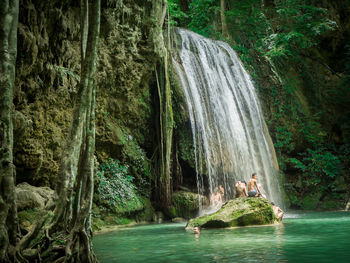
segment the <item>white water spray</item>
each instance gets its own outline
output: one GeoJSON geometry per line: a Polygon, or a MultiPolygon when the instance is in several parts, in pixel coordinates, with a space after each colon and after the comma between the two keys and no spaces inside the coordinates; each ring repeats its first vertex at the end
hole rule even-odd
{"type": "Polygon", "coordinates": [[[227,43],[208,39],[190,31],[182,29],[177,29],[177,33],[181,38],[178,59],[174,58],[173,63],[182,85],[188,108],[191,124],[194,144],[198,189],[199,193],[204,194],[204,176],[207,176],[208,186],[211,194],[218,185],[223,185],[225,190],[225,198],[230,199],[234,197],[234,186],[237,180],[249,180],[253,172],[258,173],[258,180],[262,185],[262,192],[267,195],[268,199],[282,206],[281,193],[277,177],[278,173],[278,167],[272,142],[267,129],[252,80],[243,67],[237,55],[227,43]]]}

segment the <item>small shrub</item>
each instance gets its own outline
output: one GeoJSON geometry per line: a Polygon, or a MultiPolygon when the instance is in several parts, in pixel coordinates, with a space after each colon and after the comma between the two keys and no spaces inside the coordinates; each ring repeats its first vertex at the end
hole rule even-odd
{"type": "Polygon", "coordinates": [[[302,157],[301,159],[291,158],[289,159],[292,164],[303,172],[303,176],[308,179],[304,181],[309,185],[317,185],[323,181],[328,181],[336,177],[340,173],[341,167],[341,163],[338,157],[333,154],[325,149],[326,148],[320,148],[310,149],[308,148],[306,153],[300,154],[302,157]]]}
{"type": "Polygon", "coordinates": [[[104,205],[107,209],[107,211],[121,212],[125,212],[134,210],[139,208],[142,204],[137,194],[137,190],[133,183],[133,177],[128,174],[128,166],[120,164],[118,160],[109,159],[107,162],[100,165],[97,173],[96,174],[95,202],[100,205],[104,205]]]}

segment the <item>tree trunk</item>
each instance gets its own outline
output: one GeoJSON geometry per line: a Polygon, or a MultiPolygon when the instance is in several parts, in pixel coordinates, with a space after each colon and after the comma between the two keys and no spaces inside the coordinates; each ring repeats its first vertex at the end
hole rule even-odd
{"type": "Polygon", "coordinates": [[[226,14],[225,16],[226,8],[226,1],[224,0],[220,0],[220,13],[221,19],[222,33],[223,37],[227,38],[229,36],[228,31],[226,20],[226,14]]]}
{"type": "Polygon", "coordinates": [[[19,5],[18,0],[5,0],[0,6],[0,92],[1,96],[0,101],[0,259],[10,262],[14,261],[14,255],[9,251],[15,251],[10,248],[16,245],[16,240],[18,224],[15,191],[14,187],[15,183],[15,168],[13,164],[13,125],[12,121],[13,101],[13,94],[15,78],[15,68],[17,53],[17,32],[19,5]]]}
{"type": "Polygon", "coordinates": [[[51,230],[53,233],[62,228],[69,232],[74,223],[72,220],[72,200],[78,169],[79,160],[86,150],[86,137],[88,133],[86,127],[90,119],[86,117],[87,112],[91,112],[91,108],[92,104],[91,99],[96,69],[96,61],[100,22],[100,0],[95,0],[91,9],[93,15],[89,16],[89,5],[88,0],[81,0],[81,75],[80,86],[76,103],[73,114],[73,120],[68,140],[67,140],[65,149],[62,156],[59,172],[60,184],[59,182],[58,193],[60,197],[55,210],[55,226],[51,230]]]}
{"type": "MultiPolygon", "coordinates": [[[[79,160],[79,172],[75,186],[75,201],[73,221],[71,223],[72,228],[70,232],[70,239],[66,247],[66,262],[96,262],[97,260],[92,248],[91,211],[92,207],[94,180],[94,162],[95,140],[95,110],[96,88],[96,65],[100,26],[100,0],[95,0],[91,9],[92,16],[89,17],[89,21],[85,55],[82,51],[82,76],[81,81],[87,84],[88,95],[82,101],[82,105],[86,106],[84,121],[83,144],[81,148],[81,154],[79,160]]],[[[82,38],[82,48],[84,48],[84,43],[82,38]]],[[[82,36],[86,35],[83,31],[82,36]]]]}
{"type": "Polygon", "coordinates": [[[58,200],[55,212],[55,218],[50,232],[57,232],[63,230],[70,235],[65,250],[65,262],[96,262],[97,260],[93,252],[92,246],[91,214],[94,180],[94,162],[95,140],[95,127],[96,65],[100,26],[100,0],[94,0],[90,10],[88,0],[81,0],[81,6],[81,76],[79,92],[73,115],[73,120],[70,133],[62,159],[60,169],[60,183],[59,192],[60,200],[58,200]],[[74,206],[72,206],[73,192],[75,196],[74,201],[74,206]]]}

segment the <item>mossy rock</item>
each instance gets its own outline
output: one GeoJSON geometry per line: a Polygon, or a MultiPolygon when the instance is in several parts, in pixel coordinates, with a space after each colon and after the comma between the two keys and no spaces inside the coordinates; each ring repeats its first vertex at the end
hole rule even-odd
{"type": "Polygon", "coordinates": [[[337,176],[333,184],[332,185],[334,189],[334,191],[341,192],[346,192],[348,190],[348,186],[343,176],[337,176]]]}
{"type": "Polygon", "coordinates": [[[116,205],[113,210],[117,214],[128,214],[142,211],[144,209],[144,205],[142,201],[141,202],[141,198],[135,195],[133,199],[125,200],[116,205]]]}
{"type": "Polygon", "coordinates": [[[26,231],[30,231],[35,223],[36,223],[37,219],[40,218],[40,217],[42,213],[43,212],[38,209],[32,209],[28,210],[25,210],[18,212],[19,225],[21,229],[25,229],[26,231]]]}
{"type": "Polygon", "coordinates": [[[221,228],[238,226],[259,225],[272,224],[278,221],[274,214],[272,206],[267,199],[259,198],[250,198],[242,197],[231,200],[224,204],[220,210],[212,214],[192,219],[187,224],[186,228],[192,228],[196,226],[199,226],[203,228],[221,228]]]}
{"type": "Polygon", "coordinates": [[[316,209],[322,195],[322,191],[319,191],[315,193],[310,193],[307,195],[305,197],[302,202],[302,209],[307,210],[312,210],[316,209]]]}
{"type": "Polygon", "coordinates": [[[338,200],[327,200],[320,202],[320,204],[318,206],[319,209],[324,210],[336,210],[343,209],[344,207],[344,203],[338,200]]]}
{"type": "Polygon", "coordinates": [[[101,230],[106,224],[101,218],[93,218],[92,223],[92,230],[95,231],[101,230]]]}
{"type": "Polygon", "coordinates": [[[153,216],[155,212],[153,207],[149,199],[144,197],[141,197],[141,200],[143,204],[144,209],[136,215],[136,221],[140,222],[141,221],[151,221],[153,220],[153,216]]]}
{"type": "Polygon", "coordinates": [[[171,218],[178,217],[186,218],[187,219],[195,217],[197,215],[199,208],[199,199],[202,199],[204,205],[208,205],[209,203],[208,199],[204,196],[197,193],[190,192],[184,191],[178,191],[173,194],[173,206],[169,207],[167,213],[171,218]]]}

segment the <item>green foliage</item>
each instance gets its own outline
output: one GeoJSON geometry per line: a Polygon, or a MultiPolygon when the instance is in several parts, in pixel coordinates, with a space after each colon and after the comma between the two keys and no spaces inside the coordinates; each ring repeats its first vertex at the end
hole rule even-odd
{"type": "Polygon", "coordinates": [[[177,0],[168,0],[168,5],[171,19],[170,21],[171,25],[175,26],[179,26],[183,24],[183,23],[188,17],[188,15],[186,13],[182,12],[179,6],[179,1],[177,0]]]}
{"type": "Polygon", "coordinates": [[[308,148],[305,153],[301,153],[300,156],[302,157],[301,159],[291,158],[289,159],[292,164],[303,172],[303,176],[308,179],[305,181],[307,185],[316,185],[320,183],[324,180],[329,181],[330,178],[333,178],[339,174],[341,169],[341,164],[339,158],[335,155],[326,149],[321,147],[321,148],[310,149],[308,148]]]}
{"type": "Polygon", "coordinates": [[[188,25],[189,29],[202,35],[208,37],[212,37],[219,34],[215,29],[213,25],[213,21],[218,10],[217,1],[213,0],[193,0],[190,4],[190,11],[189,15],[190,21],[188,25]]]}
{"type": "Polygon", "coordinates": [[[99,205],[103,205],[107,211],[119,212],[138,209],[142,205],[139,199],[136,188],[133,183],[133,177],[129,175],[128,170],[128,166],[121,165],[118,160],[109,159],[106,163],[101,164],[96,174],[95,189],[95,203],[99,205]]]}
{"type": "Polygon", "coordinates": [[[77,81],[79,82],[80,81],[80,77],[79,74],[74,73],[73,71],[67,68],[61,66],[55,65],[51,66],[56,72],[58,76],[59,85],[63,85],[63,80],[66,76],[66,78],[71,77],[77,81]]]}
{"type": "Polygon", "coordinates": [[[139,188],[143,195],[148,195],[147,190],[149,186],[149,182],[151,175],[150,168],[150,164],[145,152],[138,144],[135,138],[130,135],[126,135],[124,134],[122,142],[124,145],[122,153],[124,161],[130,164],[130,173],[135,176],[135,183],[139,188]]]}
{"type": "Polygon", "coordinates": [[[236,42],[239,44],[246,42],[254,42],[254,45],[261,46],[261,40],[266,36],[269,24],[264,14],[260,8],[261,4],[261,0],[244,0],[242,1],[233,1],[232,6],[226,13],[227,21],[229,25],[230,34],[235,37],[236,42]]]}
{"type": "Polygon", "coordinates": [[[327,18],[327,10],[323,8],[317,7],[306,0],[276,0],[276,11],[278,15],[278,25],[275,31],[264,38],[263,41],[264,45],[267,50],[266,55],[270,57],[289,56],[297,54],[301,50],[308,49],[318,44],[321,35],[333,30],[337,27],[336,23],[327,18]]]}
{"type": "Polygon", "coordinates": [[[128,218],[118,218],[115,220],[115,224],[120,225],[125,225],[131,223],[131,220],[128,218]]]}

